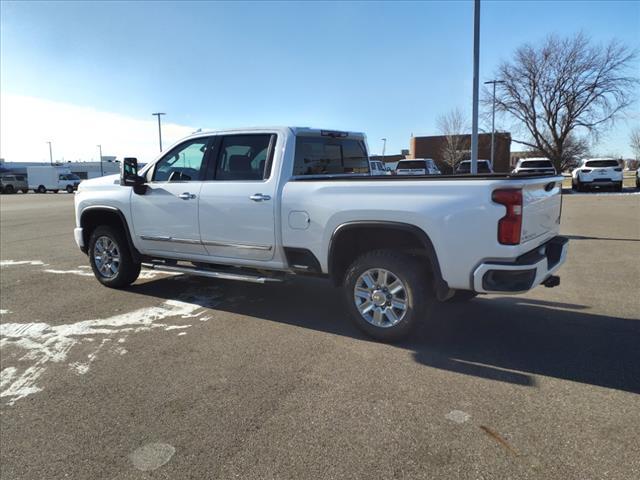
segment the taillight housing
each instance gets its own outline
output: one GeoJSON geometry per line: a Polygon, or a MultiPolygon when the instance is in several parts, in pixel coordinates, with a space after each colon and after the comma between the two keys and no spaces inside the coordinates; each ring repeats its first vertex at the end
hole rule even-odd
{"type": "Polygon", "coordinates": [[[523,198],[521,189],[499,189],[492,192],[492,198],[493,201],[506,207],[506,215],[499,220],[498,225],[498,243],[505,245],[520,245],[522,224],[522,210],[523,198]]]}
{"type": "Polygon", "coordinates": [[[614,169],[616,172],[622,172],[623,169],[620,167],[618,167],[614,169]]]}
{"type": "Polygon", "coordinates": [[[593,170],[589,169],[581,169],[581,172],[584,173],[589,173],[593,170]]]}

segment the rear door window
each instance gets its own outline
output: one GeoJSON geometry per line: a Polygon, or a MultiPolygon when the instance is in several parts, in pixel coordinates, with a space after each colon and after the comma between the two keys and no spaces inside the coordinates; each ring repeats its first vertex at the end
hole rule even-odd
{"type": "Polygon", "coordinates": [[[313,137],[297,136],[296,145],[293,176],[310,175],[335,174],[364,174],[369,173],[369,161],[363,140],[326,137],[313,137]]]}
{"type": "Polygon", "coordinates": [[[223,137],[217,158],[215,180],[263,180],[270,177],[271,161],[275,144],[276,136],[271,134],[249,134],[247,135],[228,135],[223,137]]]}
{"type": "Polygon", "coordinates": [[[620,166],[617,160],[594,160],[592,161],[587,161],[585,166],[588,167],[596,168],[611,167],[618,167],[620,166]]]}

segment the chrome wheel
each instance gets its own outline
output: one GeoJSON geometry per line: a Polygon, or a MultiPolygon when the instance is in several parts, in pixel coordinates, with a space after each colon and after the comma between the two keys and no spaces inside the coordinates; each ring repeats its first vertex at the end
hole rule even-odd
{"type": "Polygon", "coordinates": [[[120,263],[120,253],[117,245],[109,236],[100,236],[95,243],[93,252],[95,265],[100,275],[106,278],[112,278],[118,274],[120,263]]]}
{"type": "Polygon", "coordinates": [[[393,273],[385,269],[375,268],[366,271],[359,276],[355,283],[354,292],[354,302],[361,316],[369,323],[377,327],[388,328],[397,325],[404,317],[407,312],[407,289],[403,282],[393,273]]]}

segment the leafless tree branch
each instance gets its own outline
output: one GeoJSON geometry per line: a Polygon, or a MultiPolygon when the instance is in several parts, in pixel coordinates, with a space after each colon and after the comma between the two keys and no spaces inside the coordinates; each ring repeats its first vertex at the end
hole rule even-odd
{"type": "MultiPolygon", "coordinates": [[[[516,50],[512,59],[499,65],[495,78],[503,83],[496,85],[496,110],[511,117],[523,126],[530,139],[519,142],[537,150],[554,162],[557,168],[563,168],[578,155],[585,153],[588,147],[587,136],[595,137],[612,125],[622,112],[634,102],[633,94],[639,78],[629,72],[637,57],[637,53],[615,40],[606,45],[595,44],[585,35],[580,33],[572,37],[564,38],[550,36],[540,45],[525,44],[516,50]]],[[[492,102],[492,96],[486,88],[483,95],[483,102],[488,108],[492,102]]]]}

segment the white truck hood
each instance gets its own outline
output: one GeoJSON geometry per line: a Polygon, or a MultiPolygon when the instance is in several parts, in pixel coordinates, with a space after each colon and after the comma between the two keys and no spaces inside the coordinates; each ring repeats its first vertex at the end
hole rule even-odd
{"type": "Polygon", "coordinates": [[[103,188],[108,186],[119,185],[120,183],[120,174],[115,174],[91,179],[83,180],[79,185],[78,190],[92,189],[96,188],[97,189],[103,188]]]}

